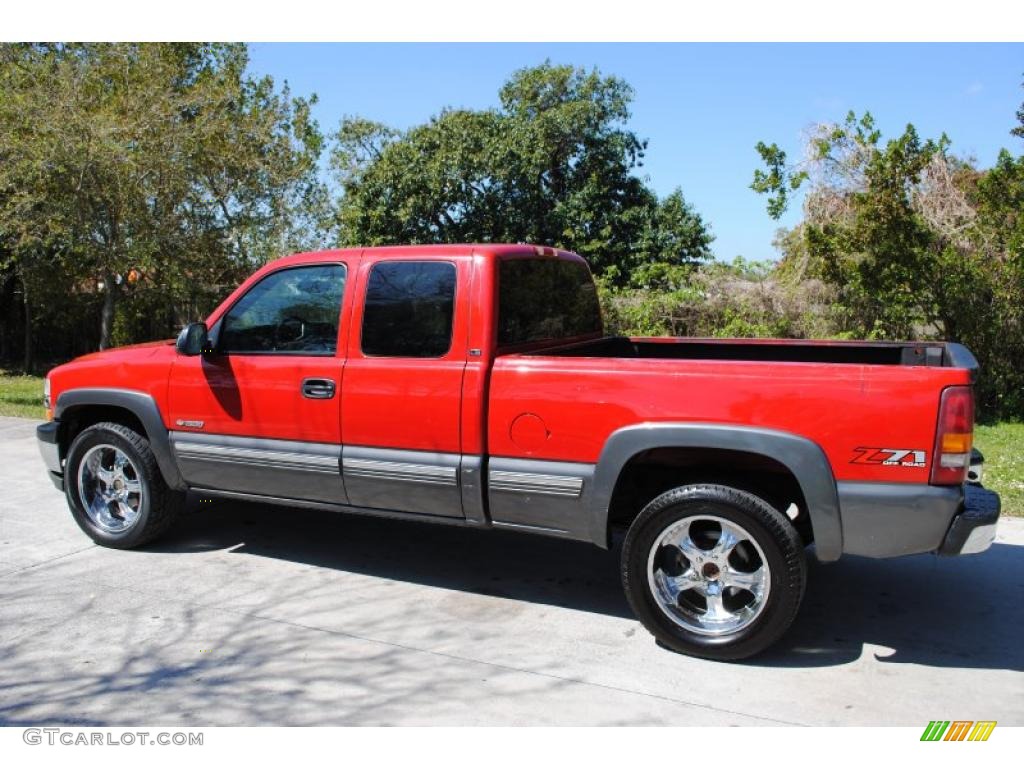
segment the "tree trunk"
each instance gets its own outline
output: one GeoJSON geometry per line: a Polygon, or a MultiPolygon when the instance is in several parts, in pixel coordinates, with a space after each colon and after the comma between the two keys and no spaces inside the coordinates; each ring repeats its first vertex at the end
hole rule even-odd
{"type": "Polygon", "coordinates": [[[25,373],[31,373],[33,369],[33,347],[32,316],[28,282],[22,275],[24,313],[25,317],[24,334],[24,352],[23,365],[25,373]]]}
{"type": "Polygon", "coordinates": [[[101,316],[101,323],[100,350],[105,350],[111,347],[115,305],[116,298],[115,294],[117,287],[114,281],[114,275],[105,272],[103,276],[104,290],[105,292],[101,316]]]}

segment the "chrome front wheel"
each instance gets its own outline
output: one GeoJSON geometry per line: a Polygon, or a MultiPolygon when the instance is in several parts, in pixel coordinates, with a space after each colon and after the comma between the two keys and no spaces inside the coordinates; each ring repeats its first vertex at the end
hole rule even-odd
{"type": "Polygon", "coordinates": [[[139,470],[126,453],[113,445],[100,444],[90,447],[78,464],[77,483],[78,491],[85,513],[96,526],[108,533],[121,533],[129,529],[137,522],[144,503],[145,490],[140,478],[139,470]]]}
{"type": "Polygon", "coordinates": [[[65,463],[65,488],[69,508],[76,522],[95,542],[104,546],[122,549],[139,547],[156,539],[170,527],[181,509],[185,495],[169,488],[162,475],[156,457],[146,436],[123,424],[112,422],[101,422],[85,428],[72,439],[65,463]]]}

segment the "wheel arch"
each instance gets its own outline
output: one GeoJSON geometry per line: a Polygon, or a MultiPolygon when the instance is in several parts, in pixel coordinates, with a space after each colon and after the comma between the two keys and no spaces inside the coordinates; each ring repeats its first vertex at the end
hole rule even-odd
{"type": "Polygon", "coordinates": [[[647,423],[623,428],[613,433],[606,442],[595,470],[593,484],[586,502],[591,540],[603,546],[609,546],[611,532],[612,504],[624,472],[639,457],[653,451],[679,449],[730,453],[759,457],[765,461],[785,468],[794,478],[807,510],[819,561],[837,560],[842,552],[842,531],[836,484],[829,462],[819,445],[803,437],[782,431],[761,428],[707,423],[647,423]]]}
{"type": "Polygon", "coordinates": [[[72,441],[77,434],[89,426],[104,421],[113,421],[140,431],[149,442],[164,480],[171,489],[184,490],[185,486],[170,448],[168,432],[154,398],[146,392],[109,388],[80,388],[65,391],[58,396],[54,411],[54,418],[60,423],[59,442],[61,458],[65,457],[72,441]]]}

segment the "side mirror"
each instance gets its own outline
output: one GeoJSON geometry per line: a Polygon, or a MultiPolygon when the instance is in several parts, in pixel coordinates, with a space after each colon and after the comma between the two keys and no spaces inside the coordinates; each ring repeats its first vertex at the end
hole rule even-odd
{"type": "Polygon", "coordinates": [[[196,356],[208,351],[208,331],[204,322],[195,322],[189,324],[182,329],[177,338],[176,347],[178,353],[187,356],[196,356]]]}

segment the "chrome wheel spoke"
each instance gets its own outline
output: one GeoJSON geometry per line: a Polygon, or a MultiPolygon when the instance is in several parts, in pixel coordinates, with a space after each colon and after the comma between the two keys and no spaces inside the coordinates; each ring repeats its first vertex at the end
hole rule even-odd
{"type": "Polygon", "coordinates": [[[724,585],[746,590],[756,594],[762,589],[765,576],[764,568],[763,566],[752,572],[745,572],[730,568],[723,570],[721,580],[724,585]]]}
{"type": "Polygon", "coordinates": [[[742,533],[732,526],[723,522],[721,525],[721,532],[717,541],[710,551],[711,556],[720,560],[726,559],[735,546],[745,537],[745,533],[742,533]]]}
{"type": "Polygon", "coordinates": [[[95,520],[104,519],[109,516],[109,503],[101,496],[98,493],[92,500],[88,508],[90,514],[95,520]]]}
{"type": "Polygon", "coordinates": [[[681,575],[668,578],[677,595],[685,591],[692,589],[699,589],[703,587],[704,582],[696,571],[692,567],[681,575]]]}
{"type": "Polygon", "coordinates": [[[687,559],[692,564],[707,553],[691,539],[688,532],[685,536],[677,545],[687,559]]]}
{"type": "Polygon", "coordinates": [[[117,502],[118,512],[120,518],[124,521],[125,525],[131,525],[134,521],[137,514],[137,510],[133,509],[126,501],[122,500],[117,502]]]}
{"type": "Polygon", "coordinates": [[[137,494],[141,493],[141,482],[137,479],[133,479],[125,478],[123,482],[124,483],[124,487],[129,494],[137,494]]]}
{"type": "Polygon", "coordinates": [[[707,608],[704,617],[707,622],[720,623],[732,619],[734,615],[724,607],[722,591],[719,589],[712,593],[706,594],[707,608]]]}

